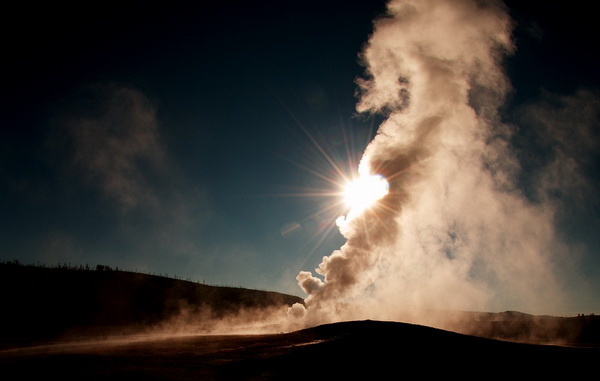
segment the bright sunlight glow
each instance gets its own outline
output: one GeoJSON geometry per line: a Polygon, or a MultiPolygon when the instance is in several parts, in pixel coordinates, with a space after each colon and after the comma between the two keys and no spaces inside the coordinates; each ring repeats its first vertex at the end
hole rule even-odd
{"type": "Polygon", "coordinates": [[[381,175],[363,175],[348,183],[343,190],[343,196],[346,204],[354,213],[358,213],[368,208],[389,193],[389,182],[381,175]]]}

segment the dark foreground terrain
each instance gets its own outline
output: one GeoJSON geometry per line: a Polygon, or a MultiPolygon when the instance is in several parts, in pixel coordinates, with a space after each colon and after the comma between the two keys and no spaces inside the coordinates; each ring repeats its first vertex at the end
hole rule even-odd
{"type": "Polygon", "coordinates": [[[0,263],[0,380],[27,380],[46,379],[69,380],[142,380],[329,379],[334,380],[423,378],[457,376],[470,379],[502,376],[514,378],[535,377],[591,377],[600,363],[600,317],[592,315],[572,317],[535,316],[516,312],[490,313],[445,311],[444,316],[454,323],[446,328],[463,334],[417,325],[392,322],[364,321],[334,323],[288,333],[258,335],[175,335],[174,323],[193,328],[192,332],[210,331],[212,324],[242,316],[245,323],[269,324],[261,316],[262,311],[280,310],[303,300],[297,297],[273,292],[226,287],[218,287],[152,275],[113,270],[105,266],[86,268],[24,266],[18,263],[0,263]],[[171,332],[168,336],[148,332],[171,332]],[[562,345],[537,345],[532,343],[550,343],[562,345]]]}
{"type": "Polygon", "coordinates": [[[165,337],[133,337],[97,342],[57,342],[31,346],[9,348],[6,344],[0,352],[0,368],[4,379],[97,380],[101,379],[154,380],[305,379],[397,379],[418,377],[423,378],[455,376],[470,379],[491,377],[554,377],[571,378],[579,376],[588,378],[596,373],[600,358],[600,349],[522,344],[468,336],[421,326],[401,323],[372,321],[356,321],[330,324],[285,334],[259,335],[165,337]]]}

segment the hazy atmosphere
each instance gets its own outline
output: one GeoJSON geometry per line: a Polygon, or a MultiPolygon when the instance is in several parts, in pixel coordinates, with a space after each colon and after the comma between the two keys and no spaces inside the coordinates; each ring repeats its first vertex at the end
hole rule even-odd
{"type": "Polygon", "coordinates": [[[289,310],[289,317],[316,322],[355,318],[397,319],[416,310],[445,309],[563,314],[600,312],[600,160],[599,79],[595,20],[589,4],[581,0],[560,5],[541,1],[325,1],[237,1],[208,5],[197,2],[89,2],[79,5],[9,5],[6,13],[14,23],[1,26],[4,51],[2,99],[0,113],[0,260],[37,264],[105,265],[152,274],[162,274],[208,283],[278,291],[307,298],[289,310]],[[367,179],[364,188],[346,186],[356,178],[367,179]],[[376,195],[364,200],[373,185],[376,195]]]}

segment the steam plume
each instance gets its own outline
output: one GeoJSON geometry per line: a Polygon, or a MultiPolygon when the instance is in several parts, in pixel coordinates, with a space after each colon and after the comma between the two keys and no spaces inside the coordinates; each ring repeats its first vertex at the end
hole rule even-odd
{"type": "MultiPolygon", "coordinates": [[[[555,210],[550,204],[531,203],[516,186],[519,165],[510,148],[511,129],[499,122],[497,112],[511,86],[502,69],[502,58],[514,50],[511,39],[512,23],[503,4],[495,1],[457,0],[391,0],[386,15],[375,22],[375,28],[362,55],[368,76],[358,81],[360,94],[357,111],[383,113],[387,117],[363,155],[358,171],[384,175],[390,183],[390,192],[378,205],[353,218],[340,218],[339,227],[347,241],[342,247],[323,259],[317,270],[322,277],[303,271],[296,278],[307,295],[305,313],[308,319],[325,320],[362,317],[395,318],[427,309],[492,309],[507,306],[535,310],[555,304],[560,291],[553,261],[563,248],[554,235],[553,221],[555,210]]],[[[293,316],[299,316],[297,305],[293,316]]]]}

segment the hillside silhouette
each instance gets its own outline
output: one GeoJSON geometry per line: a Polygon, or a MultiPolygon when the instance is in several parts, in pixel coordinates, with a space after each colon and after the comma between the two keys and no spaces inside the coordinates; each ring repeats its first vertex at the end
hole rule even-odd
{"type": "Polygon", "coordinates": [[[600,317],[593,314],[564,317],[545,315],[535,315],[514,311],[507,311],[499,313],[479,312],[456,312],[457,316],[462,314],[462,318],[458,318],[453,330],[470,335],[503,340],[532,343],[577,346],[591,346],[600,347],[600,317]]]}
{"type": "MultiPolygon", "coordinates": [[[[68,334],[86,336],[136,333],[174,320],[183,324],[192,324],[197,331],[210,331],[210,324],[246,311],[255,316],[256,323],[260,323],[260,316],[257,312],[266,308],[280,308],[304,301],[299,297],[273,292],[234,287],[214,286],[167,277],[113,269],[105,265],[72,267],[66,265],[51,267],[27,265],[15,261],[0,263],[0,296],[2,303],[0,318],[0,338],[36,339],[49,339],[63,337],[68,334]]],[[[482,312],[443,311],[448,323],[441,328],[469,335],[495,339],[533,343],[600,347],[600,317],[592,314],[568,317],[542,316],[510,311],[498,313],[482,312]]]]}
{"type": "Polygon", "coordinates": [[[127,329],[134,331],[139,328],[146,328],[174,318],[183,313],[192,314],[208,319],[219,319],[240,311],[290,305],[303,301],[299,297],[273,292],[221,286],[213,286],[161,276],[116,270],[100,265],[93,269],[86,267],[73,268],[68,266],[50,267],[23,265],[17,262],[0,263],[0,298],[2,305],[0,316],[0,337],[52,338],[74,329],[89,333],[96,331],[103,332],[127,329]]]}

